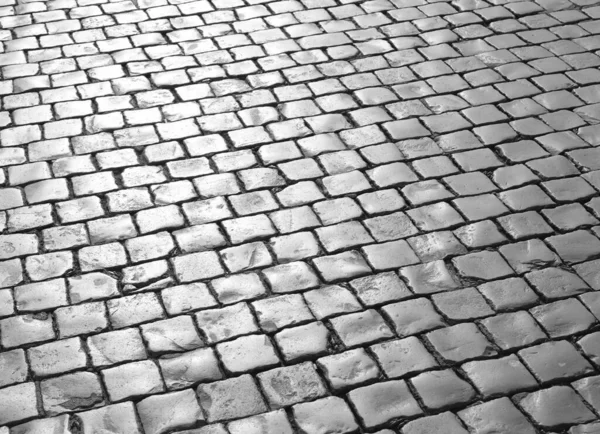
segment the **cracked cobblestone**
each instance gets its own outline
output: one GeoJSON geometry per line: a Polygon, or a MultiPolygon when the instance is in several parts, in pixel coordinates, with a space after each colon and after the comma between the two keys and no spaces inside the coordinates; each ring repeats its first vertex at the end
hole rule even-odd
{"type": "Polygon", "coordinates": [[[600,432],[600,216],[600,2],[589,0],[0,0],[0,434],[494,434],[579,434],[600,432]]]}

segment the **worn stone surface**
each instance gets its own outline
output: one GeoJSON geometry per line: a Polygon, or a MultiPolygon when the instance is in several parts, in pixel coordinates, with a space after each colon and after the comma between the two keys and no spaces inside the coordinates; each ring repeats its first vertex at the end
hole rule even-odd
{"type": "Polygon", "coordinates": [[[574,390],[567,386],[555,386],[550,388],[541,390],[527,395],[521,400],[519,404],[524,411],[530,415],[533,420],[542,426],[550,428],[567,424],[579,424],[595,420],[596,416],[586,407],[582,399],[576,394],[574,390]]]}
{"type": "Polygon", "coordinates": [[[527,434],[534,434],[536,430],[522,413],[508,398],[504,397],[470,407],[464,410],[459,411],[458,415],[470,429],[471,432],[481,434],[486,432],[511,433],[517,432],[527,434]]]}
{"type": "Polygon", "coordinates": [[[301,431],[308,433],[348,433],[355,432],[359,427],[348,405],[343,399],[336,397],[329,397],[308,403],[298,404],[293,407],[294,418],[301,431]]]}
{"type": "Polygon", "coordinates": [[[44,409],[50,414],[58,414],[71,411],[82,408],[89,408],[97,406],[104,402],[104,398],[99,378],[94,374],[87,372],[79,372],[45,380],[41,382],[40,387],[44,409]]]}
{"type": "Polygon", "coordinates": [[[197,390],[200,404],[206,415],[209,422],[249,416],[267,411],[267,407],[264,402],[259,390],[254,381],[250,375],[243,375],[243,376],[199,386],[197,390]]]}
{"type": "Polygon", "coordinates": [[[192,389],[188,389],[183,391],[148,397],[136,404],[137,409],[145,433],[159,434],[168,432],[178,428],[186,428],[194,426],[199,421],[205,420],[197,400],[196,395],[192,389]]]}
{"type": "Polygon", "coordinates": [[[370,433],[387,434],[580,433],[597,431],[600,299],[600,72],[599,0],[536,0],[525,2],[490,0],[0,0],[0,433],[123,434],[151,433],[254,434],[370,433]]]}
{"type": "Polygon", "coordinates": [[[401,380],[384,382],[356,389],[349,393],[348,396],[363,424],[367,427],[371,428],[379,426],[392,419],[417,415],[421,413],[422,411],[417,402],[411,395],[405,382],[401,380]]]}
{"type": "Polygon", "coordinates": [[[136,419],[135,405],[129,401],[124,403],[114,404],[85,412],[81,412],[77,414],[81,421],[84,433],[106,430],[110,430],[117,434],[124,434],[128,433],[137,434],[141,432],[136,419]]]}

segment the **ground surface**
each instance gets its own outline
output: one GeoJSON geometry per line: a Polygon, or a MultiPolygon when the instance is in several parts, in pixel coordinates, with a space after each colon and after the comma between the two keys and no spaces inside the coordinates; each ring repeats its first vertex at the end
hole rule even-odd
{"type": "Polygon", "coordinates": [[[365,433],[462,434],[600,433],[600,331],[600,221],[600,69],[600,9],[595,0],[484,1],[208,0],[57,0],[42,2],[0,0],[0,434],[152,434],[174,432],[213,434],[365,433]]]}

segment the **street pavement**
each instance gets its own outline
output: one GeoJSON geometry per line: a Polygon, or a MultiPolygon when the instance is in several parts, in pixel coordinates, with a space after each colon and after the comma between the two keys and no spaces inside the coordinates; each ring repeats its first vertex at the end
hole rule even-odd
{"type": "Polygon", "coordinates": [[[345,434],[600,434],[600,93],[600,0],[371,0],[48,0],[0,0],[0,434],[345,434]]]}

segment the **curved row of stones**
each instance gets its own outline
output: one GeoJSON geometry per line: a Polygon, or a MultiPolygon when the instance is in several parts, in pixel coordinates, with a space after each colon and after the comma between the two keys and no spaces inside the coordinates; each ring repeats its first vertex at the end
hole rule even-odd
{"type": "Polygon", "coordinates": [[[596,0],[370,0],[48,0],[0,0],[0,434],[332,434],[336,433],[421,434],[600,434],[600,295],[600,151],[599,8],[596,0]]]}

